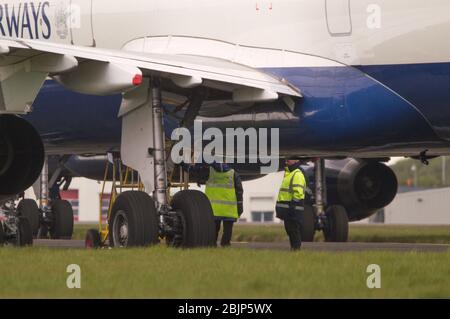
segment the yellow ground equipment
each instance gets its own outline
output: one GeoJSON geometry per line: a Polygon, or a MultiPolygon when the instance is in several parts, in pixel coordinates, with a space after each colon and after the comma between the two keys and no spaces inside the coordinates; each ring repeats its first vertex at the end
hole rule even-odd
{"type": "Polygon", "coordinates": [[[126,166],[122,163],[119,157],[113,156],[111,162],[109,159],[106,164],[101,193],[99,199],[100,203],[99,212],[98,229],[91,229],[87,231],[85,242],[86,248],[97,248],[107,246],[109,239],[109,234],[108,221],[110,220],[112,208],[116,199],[120,193],[126,190],[132,190],[143,191],[144,187],[137,172],[126,166]],[[103,213],[104,206],[103,202],[106,196],[109,196],[109,202],[106,221],[104,221],[103,213]],[[112,177],[112,181],[109,180],[110,176],[112,177]],[[111,183],[110,188],[107,186],[111,183]],[[106,192],[109,188],[110,192],[106,192]]]}

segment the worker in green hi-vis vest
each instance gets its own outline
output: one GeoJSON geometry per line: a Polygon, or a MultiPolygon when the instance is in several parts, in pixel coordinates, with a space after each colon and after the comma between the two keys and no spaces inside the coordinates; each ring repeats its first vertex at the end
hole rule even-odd
{"type": "Polygon", "coordinates": [[[285,171],[282,183],[280,189],[276,205],[276,212],[279,219],[283,220],[285,228],[290,240],[291,249],[295,251],[300,250],[302,242],[301,235],[301,229],[303,221],[304,207],[305,196],[307,192],[307,183],[305,175],[301,167],[302,162],[300,160],[292,159],[287,159],[286,164],[285,171]]]}
{"type": "Polygon", "coordinates": [[[189,172],[195,174],[199,183],[206,184],[205,192],[211,203],[214,215],[216,227],[216,236],[218,238],[222,223],[223,225],[223,234],[221,240],[221,247],[230,246],[231,242],[233,228],[234,224],[243,213],[243,189],[241,180],[237,172],[224,163],[217,162],[210,165],[204,165],[200,164],[194,165],[183,165],[183,168],[189,172]]]}

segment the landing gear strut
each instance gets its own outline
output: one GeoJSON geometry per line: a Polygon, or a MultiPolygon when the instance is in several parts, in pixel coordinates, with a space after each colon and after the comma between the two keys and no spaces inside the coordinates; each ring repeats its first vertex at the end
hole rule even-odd
{"type": "Polygon", "coordinates": [[[161,103],[161,94],[160,83],[158,79],[152,79],[151,83],[152,99],[153,137],[154,141],[153,158],[154,156],[155,183],[154,198],[157,205],[157,209],[160,213],[160,220],[163,224],[163,216],[169,209],[167,195],[167,176],[165,152],[165,140],[163,122],[163,111],[161,103]]]}
{"type": "Polygon", "coordinates": [[[155,183],[155,188],[154,197],[156,200],[158,213],[160,217],[160,223],[161,235],[166,238],[169,245],[180,247],[202,247],[215,245],[215,228],[212,209],[208,199],[203,193],[197,191],[187,190],[176,193],[169,206],[167,187],[168,189],[167,178],[164,131],[163,124],[163,115],[160,84],[158,80],[152,80],[152,101],[154,132],[155,183]]]}
{"type": "MultiPolygon", "coordinates": [[[[177,193],[171,199],[168,182],[165,149],[165,140],[160,82],[158,78],[151,78],[146,80],[142,87],[124,98],[129,103],[121,106],[126,110],[120,113],[123,119],[122,146],[122,158],[113,162],[113,174],[116,174],[116,167],[122,167],[122,161],[127,167],[124,175],[119,168],[119,178],[113,177],[113,186],[108,213],[108,227],[103,226],[101,218],[99,220],[99,230],[90,230],[86,236],[86,247],[95,248],[106,245],[108,241],[111,247],[123,247],[146,246],[158,243],[161,238],[171,247],[208,247],[216,245],[215,227],[211,205],[205,194],[197,191],[189,190],[184,190],[177,193]],[[136,185],[131,180],[136,170],[141,178],[136,185]],[[146,100],[143,105],[136,107],[133,102],[146,100]],[[136,140],[136,134],[142,134],[146,131],[144,138],[136,140]],[[144,154],[141,150],[146,150],[144,158],[139,158],[139,154],[144,154]],[[122,193],[122,189],[132,189],[122,193]],[[126,111],[132,105],[132,111],[126,111]]],[[[108,169],[105,170],[105,180],[106,182],[108,169]]]]}
{"type": "Polygon", "coordinates": [[[329,242],[348,242],[348,226],[349,222],[346,210],[343,206],[335,205],[327,207],[327,197],[325,169],[325,159],[316,159],[314,166],[315,173],[314,208],[316,216],[316,230],[323,231],[325,240],[329,242]]]}
{"type": "MultiPolygon", "coordinates": [[[[60,199],[58,187],[58,196],[50,196],[50,187],[54,186],[49,184],[48,159],[45,159],[40,179],[39,213],[39,227],[37,233],[37,238],[47,238],[47,235],[50,234],[51,239],[65,239],[67,240],[72,238],[73,228],[73,210],[70,202],[60,199]]],[[[52,177],[53,183],[56,183],[56,179],[52,177]]]]}

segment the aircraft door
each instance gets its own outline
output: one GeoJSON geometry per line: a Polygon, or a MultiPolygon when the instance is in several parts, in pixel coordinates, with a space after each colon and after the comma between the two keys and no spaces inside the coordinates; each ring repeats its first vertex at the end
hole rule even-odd
{"type": "Polygon", "coordinates": [[[94,46],[93,30],[92,23],[92,0],[71,0],[70,18],[69,21],[72,38],[72,42],[74,45],[87,46],[94,46]]]}
{"type": "Polygon", "coordinates": [[[344,36],[351,35],[352,31],[352,26],[350,10],[350,0],[326,0],[326,16],[329,33],[333,36],[344,36]]]}

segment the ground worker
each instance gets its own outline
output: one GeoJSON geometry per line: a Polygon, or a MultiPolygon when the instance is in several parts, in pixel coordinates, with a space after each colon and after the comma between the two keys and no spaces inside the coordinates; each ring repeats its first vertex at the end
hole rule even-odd
{"type": "Polygon", "coordinates": [[[303,163],[299,160],[287,160],[285,171],[276,206],[276,214],[278,218],[284,221],[285,229],[289,237],[291,248],[293,250],[299,250],[301,247],[301,226],[303,221],[304,203],[306,190],[307,188],[305,175],[299,166],[303,163]]]}
{"type": "Polygon", "coordinates": [[[238,174],[225,163],[216,162],[211,165],[202,165],[188,166],[188,171],[197,175],[197,179],[201,184],[205,183],[206,187],[205,192],[211,203],[214,215],[216,227],[216,232],[217,240],[223,222],[223,234],[221,240],[221,247],[230,246],[231,242],[233,226],[236,221],[243,214],[243,189],[241,180],[238,174]]]}

